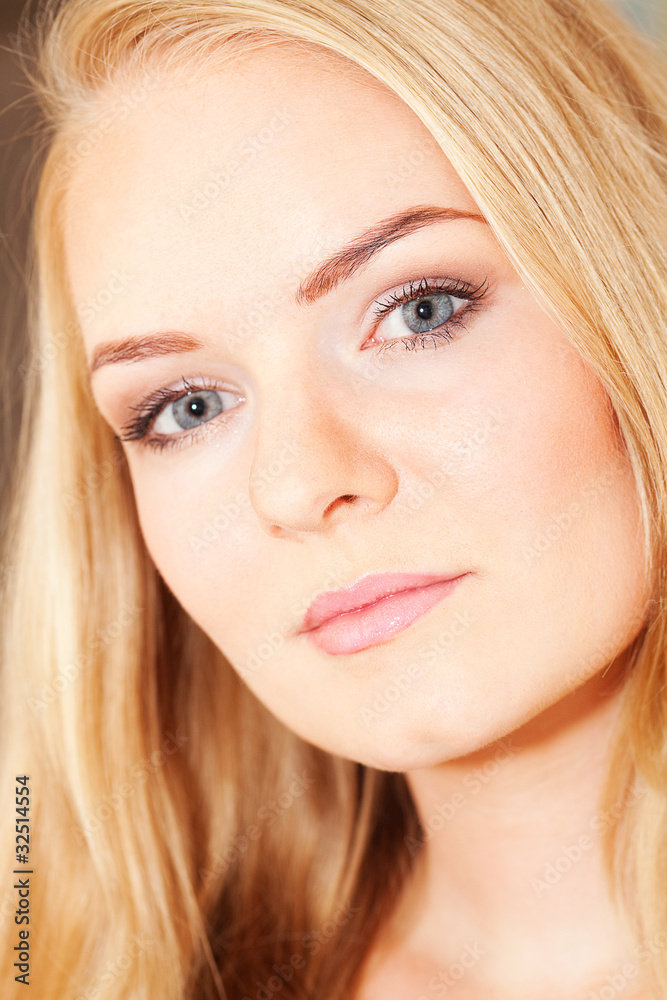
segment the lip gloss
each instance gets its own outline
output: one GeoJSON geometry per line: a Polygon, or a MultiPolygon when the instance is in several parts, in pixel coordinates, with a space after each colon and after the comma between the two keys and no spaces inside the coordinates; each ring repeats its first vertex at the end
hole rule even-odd
{"type": "Polygon", "coordinates": [[[343,655],[353,653],[388,641],[391,637],[407,628],[448,596],[462,579],[463,575],[452,579],[440,580],[427,585],[406,590],[386,596],[364,607],[339,614],[302,633],[319,648],[332,655],[343,655]]]}

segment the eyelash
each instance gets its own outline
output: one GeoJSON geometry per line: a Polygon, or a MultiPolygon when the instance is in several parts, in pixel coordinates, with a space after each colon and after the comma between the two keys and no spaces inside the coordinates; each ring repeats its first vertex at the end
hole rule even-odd
{"type": "Polygon", "coordinates": [[[470,304],[456,313],[438,329],[424,333],[418,333],[378,344],[378,353],[392,348],[400,343],[404,344],[406,350],[413,350],[418,346],[423,349],[427,338],[431,338],[435,347],[438,339],[450,342],[453,338],[453,328],[458,327],[464,328],[464,316],[469,316],[477,307],[478,303],[488,291],[487,279],[477,286],[473,286],[461,280],[454,280],[431,281],[423,277],[419,282],[410,281],[397,293],[391,292],[386,300],[377,302],[374,313],[378,321],[373,332],[373,337],[382,320],[394,310],[412,301],[437,294],[446,294],[452,297],[467,300],[470,304]]]}
{"type": "MultiPolygon", "coordinates": [[[[387,350],[402,342],[407,350],[413,350],[418,347],[424,348],[426,339],[430,339],[436,347],[438,338],[450,342],[453,338],[453,327],[464,327],[464,319],[475,310],[488,289],[488,283],[486,279],[477,287],[460,280],[431,281],[423,277],[419,282],[410,281],[398,292],[391,292],[384,301],[377,301],[374,311],[376,321],[372,336],[374,336],[382,320],[394,310],[414,300],[436,294],[445,294],[468,301],[469,305],[456,313],[438,329],[424,333],[419,333],[374,345],[380,351],[387,350]]],[[[138,415],[122,428],[122,435],[116,435],[116,439],[122,442],[139,442],[144,446],[160,451],[186,445],[205,431],[207,423],[177,435],[149,437],[150,427],[165,407],[181,398],[188,392],[221,391],[219,386],[202,379],[201,384],[193,384],[183,377],[178,389],[162,388],[146,396],[139,405],[131,408],[137,411],[138,415]]]]}
{"type": "Polygon", "coordinates": [[[195,393],[208,390],[221,391],[220,386],[203,379],[201,384],[193,384],[182,375],[181,380],[182,384],[176,389],[161,388],[145,397],[139,405],[131,408],[137,411],[138,415],[122,428],[122,434],[116,438],[122,442],[136,441],[156,450],[180,447],[205,430],[206,424],[181,434],[161,437],[149,437],[148,432],[151,425],[168,405],[175,402],[189,392],[195,393]]]}

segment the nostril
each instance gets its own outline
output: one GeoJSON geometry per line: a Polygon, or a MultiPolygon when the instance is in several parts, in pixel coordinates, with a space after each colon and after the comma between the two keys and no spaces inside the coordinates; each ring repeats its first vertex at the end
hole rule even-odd
{"type": "Polygon", "coordinates": [[[338,497],[329,504],[324,512],[324,516],[332,510],[336,508],[340,503],[351,503],[356,501],[357,496],[353,494],[349,494],[345,495],[342,495],[338,497]]]}

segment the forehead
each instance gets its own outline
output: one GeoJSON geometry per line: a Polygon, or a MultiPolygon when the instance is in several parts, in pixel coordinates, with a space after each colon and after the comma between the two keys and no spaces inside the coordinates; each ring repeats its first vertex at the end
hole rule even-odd
{"type": "MultiPolygon", "coordinates": [[[[67,264],[77,305],[97,297],[117,271],[125,275],[123,291],[100,310],[87,310],[98,339],[117,326],[118,314],[126,318],[129,308],[138,327],[180,320],[174,313],[186,286],[191,294],[187,308],[204,308],[224,289],[288,274],[297,281],[322,256],[378,220],[417,203],[438,203],[474,211],[476,206],[423,123],[399,98],[362,69],[337,56],[286,43],[235,54],[213,73],[165,81],[144,89],[143,101],[124,101],[126,109],[74,168],[65,204],[65,240],[67,264]]],[[[120,105],[126,96],[120,92],[108,98],[120,105]]]]}

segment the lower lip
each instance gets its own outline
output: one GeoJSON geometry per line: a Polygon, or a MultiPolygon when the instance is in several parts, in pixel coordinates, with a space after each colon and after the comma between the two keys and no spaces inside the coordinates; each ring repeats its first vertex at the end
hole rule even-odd
{"type": "Polygon", "coordinates": [[[342,614],[302,634],[324,651],[332,655],[341,655],[354,653],[387,641],[394,635],[405,629],[448,596],[464,576],[391,595],[363,609],[342,614]]]}

